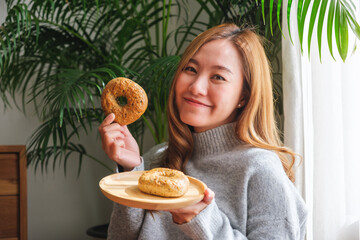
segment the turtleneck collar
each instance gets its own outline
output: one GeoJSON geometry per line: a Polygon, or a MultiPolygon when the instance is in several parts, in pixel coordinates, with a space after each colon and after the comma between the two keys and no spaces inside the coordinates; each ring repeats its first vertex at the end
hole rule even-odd
{"type": "Polygon", "coordinates": [[[194,146],[193,155],[194,157],[199,156],[203,157],[204,156],[227,151],[232,149],[236,146],[240,146],[241,142],[237,137],[235,133],[236,122],[225,124],[220,126],[206,131],[198,133],[193,133],[194,146]]]}

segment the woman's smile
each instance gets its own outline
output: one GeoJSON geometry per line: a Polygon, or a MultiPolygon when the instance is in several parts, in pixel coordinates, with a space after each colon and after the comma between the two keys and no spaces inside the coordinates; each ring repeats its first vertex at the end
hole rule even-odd
{"type": "Polygon", "coordinates": [[[187,97],[184,97],[185,102],[192,106],[197,107],[211,107],[211,105],[207,104],[204,103],[195,99],[187,97]]]}

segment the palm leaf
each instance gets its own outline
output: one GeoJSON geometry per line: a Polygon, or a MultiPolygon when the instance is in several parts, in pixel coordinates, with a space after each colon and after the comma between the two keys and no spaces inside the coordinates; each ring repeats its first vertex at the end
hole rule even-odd
{"type": "Polygon", "coordinates": [[[290,18],[291,12],[292,0],[288,0],[287,11],[287,20],[288,30],[291,42],[293,43],[291,35],[290,24],[290,18]]]}
{"type": "MultiPolygon", "coordinates": [[[[330,4],[328,4],[328,0],[320,0],[316,1],[306,0],[299,0],[297,6],[297,15],[298,33],[300,42],[301,52],[303,52],[303,43],[304,31],[308,12],[311,12],[309,19],[308,37],[307,41],[308,53],[310,57],[311,42],[313,30],[317,19],[317,40],[319,48],[319,55],[321,61],[321,46],[322,32],[327,9],[327,19],[326,23],[328,44],[329,50],[331,55],[334,59],[332,44],[333,32],[335,33],[336,47],[343,61],[346,60],[348,48],[348,28],[350,27],[357,38],[360,39],[360,28],[356,18],[355,6],[351,0],[348,1],[344,0],[330,0],[330,4]]],[[[269,10],[265,12],[265,1],[261,0],[261,4],[262,14],[264,23],[268,21],[265,20],[268,12],[269,17],[269,22],[271,33],[273,28],[272,19],[273,5],[276,4],[273,0],[269,1],[270,6],[269,10]]],[[[287,7],[287,22],[290,39],[292,42],[292,35],[290,31],[290,21],[291,9],[293,1],[289,0],[287,7]]],[[[280,0],[277,3],[278,10],[277,14],[278,18],[278,25],[281,30],[279,18],[279,12],[282,1],[280,0]]]]}
{"type": "Polygon", "coordinates": [[[64,116],[64,123],[62,127],[59,126],[58,121],[58,116],[55,114],[44,123],[36,130],[31,139],[28,148],[29,149],[28,156],[28,164],[34,164],[36,172],[37,166],[41,166],[42,171],[46,170],[50,161],[53,161],[53,167],[58,159],[60,162],[62,158],[65,157],[65,172],[66,170],[66,162],[69,155],[73,153],[78,153],[81,157],[85,156],[95,161],[104,166],[111,171],[113,170],[100,161],[88,154],[84,148],[80,145],[75,145],[69,141],[75,136],[79,136],[78,132],[81,125],[83,129],[87,129],[85,122],[86,119],[91,127],[92,122],[100,122],[101,120],[98,116],[102,114],[102,109],[83,109],[87,114],[76,123],[73,118],[75,116],[66,112],[64,116]],[[52,139],[52,145],[48,140],[52,139]],[[56,145],[59,141],[60,145],[56,145]]]}
{"type": "Polygon", "coordinates": [[[331,0],[328,12],[327,30],[327,35],[328,45],[330,53],[334,60],[335,60],[335,58],[333,54],[332,47],[332,42],[333,34],[332,36],[333,26],[335,11],[335,6],[336,2],[335,0],[331,0]]]}
{"type": "Polygon", "coordinates": [[[281,5],[282,1],[278,1],[277,10],[277,22],[280,30],[283,36],[284,36],[284,35],[281,28],[281,17],[282,3],[281,5]]]}
{"type": "Polygon", "coordinates": [[[339,27],[338,32],[339,30],[338,36],[340,37],[338,47],[340,55],[343,61],[346,59],[348,50],[348,26],[346,12],[344,9],[344,6],[341,6],[340,11],[340,17],[339,27]]]}
{"type": "MultiPolygon", "coordinates": [[[[308,54],[310,58],[311,41],[312,37],[313,29],[315,25],[316,18],[318,14],[318,12],[320,5],[320,1],[314,1],[312,8],[310,19],[309,25],[308,36],[308,54]]],[[[318,21],[320,22],[320,18],[318,21]]],[[[325,0],[324,2],[326,2],[325,0]]]]}
{"type": "Polygon", "coordinates": [[[322,37],[322,33],[323,25],[325,18],[325,14],[328,2],[328,0],[323,0],[323,2],[321,4],[318,21],[317,32],[318,47],[319,51],[320,63],[321,61],[321,53],[322,37]]]}

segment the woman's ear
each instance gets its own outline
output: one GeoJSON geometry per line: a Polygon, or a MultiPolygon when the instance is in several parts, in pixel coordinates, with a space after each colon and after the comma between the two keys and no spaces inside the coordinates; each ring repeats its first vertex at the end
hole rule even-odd
{"type": "Polygon", "coordinates": [[[242,98],[237,106],[237,108],[241,108],[245,106],[246,105],[246,101],[245,98],[242,98]]]}

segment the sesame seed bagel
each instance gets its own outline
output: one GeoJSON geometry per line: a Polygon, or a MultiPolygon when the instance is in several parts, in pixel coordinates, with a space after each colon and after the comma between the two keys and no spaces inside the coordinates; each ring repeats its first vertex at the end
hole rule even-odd
{"type": "Polygon", "coordinates": [[[113,113],[115,114],[115,121],[121,125],[128,125],[132,123],[138,119],[145,111],[148,105],[148,101],[146,93],[142,87],[128,78],[119,77],[111,80],[107,84],[101,95],[101,105],[103,110],[106,115],[113,113]],[[126,104],[122,105],[118,104],[118,98],[125,97],[126,99],[126,104]]]}
{"type": "Polygon", "coordinates": [[[143,192],[154,195],[165,197],[180,197],[184,195],[188,190],[189,184],[189,180],[186,175],[182,172],[177,170],[166,168],[154,168],[154,169],[144,172],[140,177],[138,181],[138,188],[143,192]]]}

